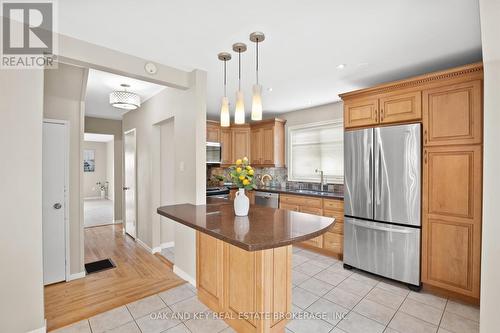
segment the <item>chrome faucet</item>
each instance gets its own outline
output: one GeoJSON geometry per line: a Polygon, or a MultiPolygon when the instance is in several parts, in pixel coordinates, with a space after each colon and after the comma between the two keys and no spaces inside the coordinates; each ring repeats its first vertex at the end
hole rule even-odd
{"type": "Polygon", "coordinates": [[[320,174],[320,190],[323,191],[324,189],[324,184],[325,186],[324,181],[325,181],[324,172],[323,170],[316,169],[315,172],[320,174]]]}

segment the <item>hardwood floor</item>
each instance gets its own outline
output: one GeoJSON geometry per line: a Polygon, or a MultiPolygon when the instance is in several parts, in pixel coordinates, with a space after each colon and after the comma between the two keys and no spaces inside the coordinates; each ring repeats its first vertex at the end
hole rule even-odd
{"type": "Polygon", "coordinates": [[[48,331],[59,328],[114,308],[177,286],[186,282],[174,274],[170,266],[158,256],[149,253],[137,244],[128,236],[123,235],[121,225],[109,225],[85,229],[85,263],[110,257],[117,267],[109,270],[89,275],[84,278],[68,282],[63,282],[45,287],[45,313],[48,331]]]}

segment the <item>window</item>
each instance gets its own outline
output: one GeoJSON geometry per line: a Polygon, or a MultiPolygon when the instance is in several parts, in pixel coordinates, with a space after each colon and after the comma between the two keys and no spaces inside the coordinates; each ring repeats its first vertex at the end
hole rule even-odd
{"type": "Polygon", "coordinates": [[[344,168],[343,149],[343,122],[329,122],[327,123],[321,123],[304,125],[289,127],[288,132],[288,179],[291,181],[301,181],[320,182],[320,174],[314,171],[317,169],[323,170],[324,175],[329,183],[343,183],[344,168]]]}

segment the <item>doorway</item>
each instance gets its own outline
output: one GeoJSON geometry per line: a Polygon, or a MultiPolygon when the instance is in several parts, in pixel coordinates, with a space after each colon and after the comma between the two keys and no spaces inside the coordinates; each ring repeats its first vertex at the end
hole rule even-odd
{"type": "Polygon", "coordinates": [[[44,285],[51,284],[67,280],[69,276],[69,258],[68,253],[69,227],[67,210],[69,206],[68,190],[69,178],[69,157],[68,124],[66,121],[53,120],[44,120],[43,125],[42,181],[43,195],[42,222],[43,246],[43,275],[44,285]]]}
{"type": "Polygon", "coordinates": [[[124,194],[125,211],[124,218],[125,233],[135,239],[137,236],[136,205],[137,207],[136,195],[136,130],[132,129],[124,133],[124,188],[123,186],[124,194]]]}
{"type": "Polygon", "coordinates": [[[84,133],[83,156],[83,169],[84,173],[83,177],[84,207],[84,228],[113,224],[115,223],[114,212],[114,145],[114,136],[109,134],[84,133]]]}

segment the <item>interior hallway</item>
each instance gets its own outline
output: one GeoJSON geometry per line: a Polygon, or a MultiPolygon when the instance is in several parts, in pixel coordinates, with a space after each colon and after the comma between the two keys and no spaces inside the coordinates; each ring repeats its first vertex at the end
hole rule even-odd
{"type": "Polygon", "coordinates": [[[102,225],[112,224],[114,223],[113,214],[113,201],[108,199],[84,199],[84,227],[90,227],[102,225]]]}
{"type": "Polygon", "coordinates": [[[108,258],[115,262],[116,268],[88,275],[84,278],[68,282],[63,282],[45,287],[45,311],[48,331],[53,330],[137,300],[166,290],[186,282],[174,274],[170,266],[158,255],[152,255],[139,245],[131,238],[123,234],[122,224],[116,225],[101,226],[85,229],[85,263],[108,258]]]}

